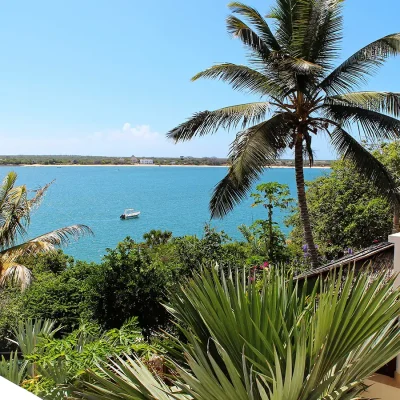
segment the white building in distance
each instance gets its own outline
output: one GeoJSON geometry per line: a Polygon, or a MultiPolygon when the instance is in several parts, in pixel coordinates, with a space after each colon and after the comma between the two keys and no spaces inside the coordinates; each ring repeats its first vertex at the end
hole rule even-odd
{"type": "Polygon", "coordinates": [[[153,161],[153,159],[140,159],[140,164],[151,164],[155,163],[153,161]]]}

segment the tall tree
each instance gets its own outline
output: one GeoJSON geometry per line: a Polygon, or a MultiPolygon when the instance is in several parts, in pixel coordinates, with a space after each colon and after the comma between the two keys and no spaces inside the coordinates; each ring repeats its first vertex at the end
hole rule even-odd
{"type": "Polygon", "coordinates": [[[51,183],[38,190],[32,191],[27,190],[26,185],[16,186],[17,174],[11,171],[5,178],[0,188],[0,286],[8,282],[13,281],[20,284],[23,289],[31,282],[31,273],[28,268],[18,263],[19,259],[23,256],[52,251],[58,246],[67,244],[71,239],[76,239],[85,234],[92,234],[90,228],[84,225],[74,225],[58,229],[39,236],[24,242],[23,239],[26,235],[30,220],[32,210],[39,206],[43,197],[51,183]],[[30,191],[35,194],[31,197],[29,195],[30,191]]]}
{"type": "Polygon", "coordinates": [[[400,33],[390,34],[365,46],[334,69],[333,64],[337,58],[342,36],[342,0],[278,0],[267,17],[274,22],[274,30],[258,11],[242,3],[233,2],[228,5],[232,13],[227,19],[228,31],[249,49],[249,66],[226,63],[216,65],[194,76],[193,81],[203,78],[219,79],[228,83],[235,89],[260,96],[262,101],[231,106],[212,111],[199,112],[169,132],[167,136],[177,142],[216,132],[220,129],[240,129],[231,145],[230,152],[231,166],[227,175],[215,188],[210,204],[212,217],[222,217],[244,198],[265,167],[272,164],[289,148],[294,150],[296,180],[299,206],[304,232],[304,238],[310,252],[312,265],[318,264],[318,254],[314,243],[305,194],[303,165],[306,158],[313,166],[312,136],[324,134],[340,155],[355,162],[359,171],[368,177],[393,204],[400,204],[394,181],[385,167],[349,133],[353,123],[362,131],[368,140],[400,138],[400,94],[390,92],[354,91],[390,57],[400,53],[400,33]]]}
{"type": "Polygon", "coordinates": [[[272,260],[275,245],[274,238],[275,238],[274,229],[273,214],[274,209],[286,209],[293,200],[289,197],[290,193],[288,185],[280,184],[277,182],[269,182],[267,183],[259,184],[256,188],[257,192],[251,194],[254,200],[253,206],[261,205],[268,211],[268,217],[266,221],[263,221],[268,228],[268,241],[266,247],[268,250],[269,259],[272,260]]]}

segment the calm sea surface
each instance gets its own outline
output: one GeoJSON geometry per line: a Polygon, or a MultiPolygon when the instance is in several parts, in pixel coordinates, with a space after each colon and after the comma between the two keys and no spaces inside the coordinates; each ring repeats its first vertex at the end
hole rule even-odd
{"type": "MultiPolygon", "coordinates": [[[[30,238],[63,226],[79,223],[90,226],[96,236],[84,238],[64,249],[67,253],[79,259],[90,261],[100,261],[107,248],[113,248],[128,235],[139,241],[144,233],[152,229],[171,230],[175,236],[190,234],[201,235],[205,223],[209,222],[208,202],[214,185],[226,174],[227,168],[190,167],[81,167],[0,167],[1,180],[11,170],[17,171],[19,184],[26,184],[29,189],[37,188],[55,179],[56,181],[48,191],[40,208],[34,213],[29,231],[30,238]],[[119,217],[126,208],[132,208],[142,211],[138,219],[121,221],[119,217]]],[[[241,224],[251,224],[254,220],[266,217],[265,210],[261,207],[252,208],[250,198],[241,203],[232,213],[222,220],[212,221],[213,226],[226,232],[233,238],[241,238],[237,227],[241,224]]],[[[294,198],[296,194],[294,175],[294,169],[268,169],[259,182],[276,181],[289,185],[294,198]]],[[[307,168],[304,173],[307,180],[329,173],[327,169],[307,168]]],[[[276,218],[283,230],[287,231],[283,224],[284,214],[279,214],[276,218]]]]}

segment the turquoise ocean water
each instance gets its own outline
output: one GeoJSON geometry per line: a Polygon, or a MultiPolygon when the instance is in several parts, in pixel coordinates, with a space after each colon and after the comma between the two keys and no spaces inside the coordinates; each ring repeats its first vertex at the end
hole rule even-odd
{"type": "MultiPolygon", "coordinates": [[[[171,230],[175,236],[194,234],[201,236],[204,224],[210,221],[209,217],[208,204],[213,187],[226,173],[226,168],[187,167],[26,167],[0,167],[1,180],[11,169],[18,173],[18,183],[27,185],[28,189],[35,189],[55,179],[39,209],[34,212],[29,231],[29,237],[34,237],[57,228],[77,223],[85,224],[91,227],[96,236],[84,238],[65,248],[65,252],[79,259],[90,261],[100,261],[107,248],[113,248],[128,235],[139,241],[144,233],[152,229],[171,230]],[[132,208],[142,211],[138,219],[122,221],[118,218],[125,208],[132,208]]],[[[254,220],[265,217],[265,210],[261,207],[251,208],[252,200],[249,198],[244,201],[230,214],[222,220],[211,221],[213,226],[224,231],[235,239],[241,238],[237,227],[241,224],[251,224],[254,220]]],[[[265,171],[260,182],[275,181],[289,185],[294,198],[296,194],[294,175],[294,169],[270,169],[265,171]]],[[[307,181],[330,171],[325,169],[307,168],[304,173],[307,181]]],[[[275,216],[285,233],[287,229],[283,224],[284,215],[280,214],[275,216]]]]}

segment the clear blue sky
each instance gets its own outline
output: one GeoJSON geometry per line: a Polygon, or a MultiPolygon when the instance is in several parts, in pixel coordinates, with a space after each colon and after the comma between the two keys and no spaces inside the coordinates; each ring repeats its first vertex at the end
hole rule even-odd
{"type": "MultiPolygon", "coordinates": [[[[228,14],[227,0],[171,0],[167,1],[155,0],[92,0],[46,1],[17,0],[2,2],[0,16],[0,154],[60,154],[105,155],[226,156],[232,135],[222,132],[214,136],[175,146],[165,140],[165,133],[195,112],[253,100],[236,92],[223,83],[208,81],[190,82],[191,75],[218,62],[245,62],[243,48],[239,42],[230,38],[225,29],[225,19],[228,14]]],[[[367,1],[363,0],[346,0],[344,8],[344,37],[342,57],[350,55],[364,45],[387,34],[400,31],[400,0],[367,1]]],[[[368,85],[369,89],[400,91],[400,57],[390,61],[368,85]]],[[[273,0],[248,0],[247,4],[254,6],[264,14],[270,9],[273,0]]],[[[335,157],[322,140],[316,143],[317,159],[335,157]]]]}

